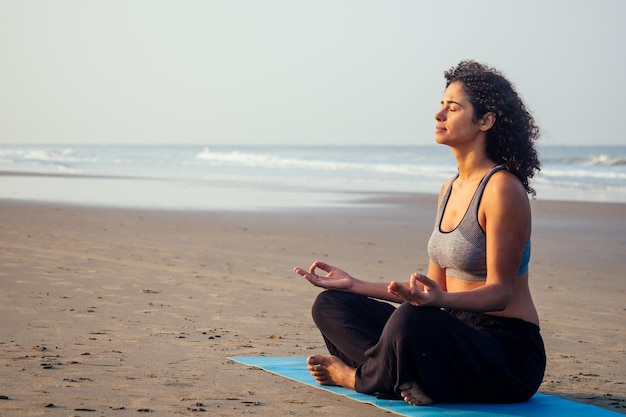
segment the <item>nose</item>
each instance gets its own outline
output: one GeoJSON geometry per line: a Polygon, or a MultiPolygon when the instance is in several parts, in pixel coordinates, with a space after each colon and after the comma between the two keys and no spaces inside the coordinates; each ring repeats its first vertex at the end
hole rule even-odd
{"type": "Polygon", "coordinates": [[[446,109],[441,109],[441,110],[436,113],[435,112],[434,119],[437,121],[445,121],[446,119],[444,111],[446,109]]]}

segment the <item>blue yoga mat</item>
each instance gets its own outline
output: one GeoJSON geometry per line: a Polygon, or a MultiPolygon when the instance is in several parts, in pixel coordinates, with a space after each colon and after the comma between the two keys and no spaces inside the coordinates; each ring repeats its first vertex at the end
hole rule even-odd
{"type": "Polygon", "coordinates": [[[280,376],[314,387],[347,397],[353,400],[370,404],[390,412],[405,416],[436,417],[450,416],[465,417],[532,417],[543,416],[556,417],[560,416],[575,417],[615,417],[621,414],[593,406],[566,400],[555,396],[538,393],[527,402],[515,404],[436,404],[429,406],[412,406],[400,400],[379,399],[372,395],[362,394],[349,389],[333,386],[322,386],[317,383],[307,370],[305,357],[247,357],[238,356],[229,358],[244,365],[256,367],[280,376]]]}

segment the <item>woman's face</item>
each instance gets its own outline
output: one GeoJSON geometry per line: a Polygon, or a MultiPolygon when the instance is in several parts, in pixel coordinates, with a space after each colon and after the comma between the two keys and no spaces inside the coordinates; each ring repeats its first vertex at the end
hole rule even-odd
{"type": "Polygon", "coordinates": [[[473,142],[482,131],[480,123],[473,121],[474,113],[474,109],[465,92],[462,83],[457,81],[450,84],[445,91],[441,104],[440,110],[436,113],[434,117],[436,121],[435,136],[437,143],[453,146],[473,142]]]}

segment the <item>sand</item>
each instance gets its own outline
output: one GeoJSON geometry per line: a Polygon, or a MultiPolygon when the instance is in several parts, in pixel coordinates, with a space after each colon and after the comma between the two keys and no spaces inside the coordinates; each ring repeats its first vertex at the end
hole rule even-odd
{"type": "MultiPolygon", "coordinates": [[[[5,201],[0,201],[0,317],[0,416],[71,415],[135,415],[140,411],[156,415],[290,415],[359,416],[384,414],[380,410],[232,362],[226,357],[236,355],[302,356],[325,351],[321,338],[310,317],[310,305],[319,291],[291,272],[294,266],[308,267],[316,258],[341,267],[358,277],[384,281],[407,278],[413,271],[426,271],[427,259],[425,249],[434,218],[435,196],[377,196],[372,204],[345,208],[259,212],[168,212],[97,208],[5,201]]],[[[540,391],[626,413],[626,278],[626,204],[535,202],[531,286],[539,312],[548,355],[547,373],[540,391]]]]}

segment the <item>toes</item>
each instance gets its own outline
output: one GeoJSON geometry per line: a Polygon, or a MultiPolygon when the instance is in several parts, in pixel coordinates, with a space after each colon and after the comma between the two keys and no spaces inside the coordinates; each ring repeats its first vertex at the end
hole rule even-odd
{"type": "Polygon", "coordinates": [[[307,364],[311,366],[318,366],[324,364],[326,361],[326,357],[322,355],[312,355],[307,358],[307,364]]]}
{"type": "Polygon", "coordinates": [[[405,402],[415,406],[432,404],[433,402],[421,389],[417,383],[413,382],[409,382],[403,384],[398,387],[401,395],[405,402]]]}

